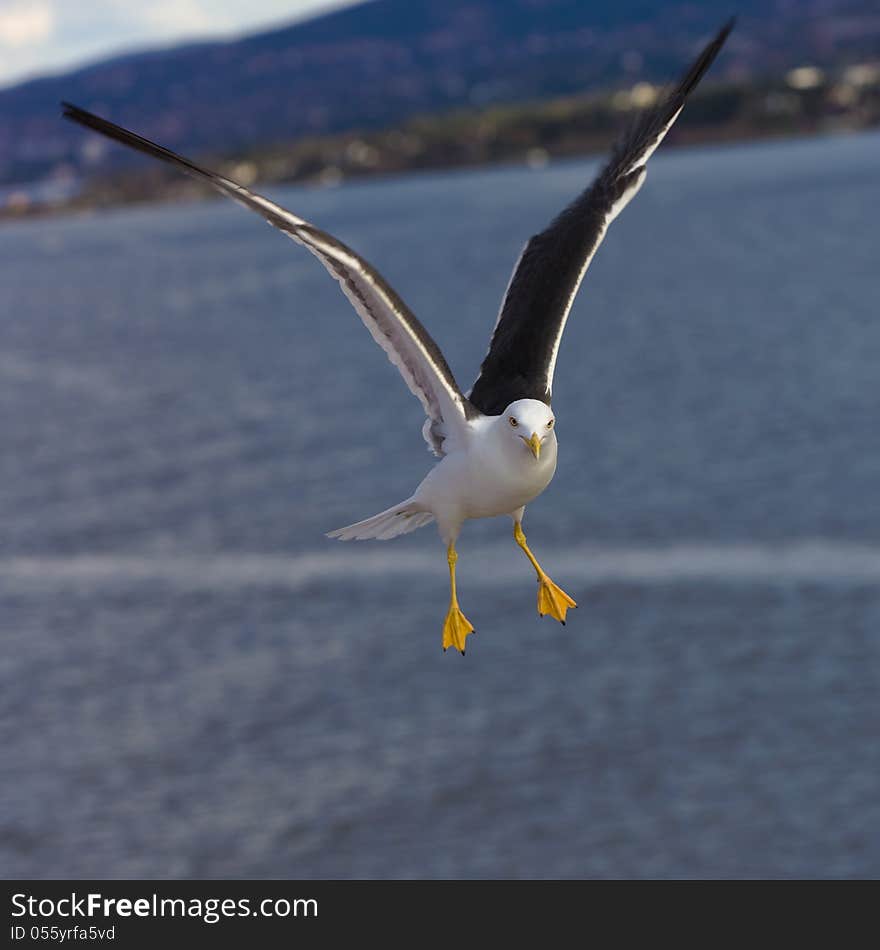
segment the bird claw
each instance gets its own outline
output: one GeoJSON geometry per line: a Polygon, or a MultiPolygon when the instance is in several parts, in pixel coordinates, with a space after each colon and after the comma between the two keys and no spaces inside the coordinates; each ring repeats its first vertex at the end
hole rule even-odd
{"type": "Polygon", "coordinates": [[[444,651],[451,646],[457,649],[464,655],[465,651],[465,642],[468,635],[474,632],[473,627],[459,608],[457,604],[451,604],[443,626],[443,647],[444,651]]]}
{"type": "Polygon", "coordinates": [[[541,617],[547,614],[565,625],[567,609],[577,608],[576,602],[547,576],[543,575],[538,577],[538,612],[541,617]]]}

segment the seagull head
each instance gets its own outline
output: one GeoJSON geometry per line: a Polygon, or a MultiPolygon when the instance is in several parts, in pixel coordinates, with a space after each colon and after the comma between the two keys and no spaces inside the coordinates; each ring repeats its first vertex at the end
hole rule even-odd
{"type": "Polygon", "coordinates": [[[520,399],[510,404],[501,417],[500,422],[506,431],[509,438],[518,444],[520,451],[529,451],[536,461],[540,459],[542,448],[548,443],[555,445],[555,436],[554,431],[555,419],[551,408],[541,401],[532,399],[520,399]]]}

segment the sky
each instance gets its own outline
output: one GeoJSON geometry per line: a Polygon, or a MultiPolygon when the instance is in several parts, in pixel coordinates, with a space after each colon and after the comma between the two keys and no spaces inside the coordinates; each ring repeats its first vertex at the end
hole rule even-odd
{"type": "Polygon", "coordinates": [[[0,0],[0,86],[7,86],[34,76],[60,71],[119,52],[164,45],[195,38],[241,34],[350,4],[356,0],[0,0]]]}

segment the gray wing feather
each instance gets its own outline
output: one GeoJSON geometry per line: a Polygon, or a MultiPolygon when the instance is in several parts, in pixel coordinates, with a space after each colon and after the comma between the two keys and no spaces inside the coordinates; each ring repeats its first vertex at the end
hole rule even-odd
{"type": "Polygon", "coordinates": [[[310,251],[336,280],[371,334],[397,368],[407,385],[420,401],[428,418],[422,434],[436,455],[443,455],[446,440],[463,438],[467,428],[467,420],[479,414],[461,392],[439,347],[395,291],[369,263],[340,241],[287,210],[231,180],[204,168],[132,132],[70,104],[63,103],[65,117],[130,147],[175,165],[191,176],[207,182],[219,191],[259,214],[270,224],[310,251]]]}

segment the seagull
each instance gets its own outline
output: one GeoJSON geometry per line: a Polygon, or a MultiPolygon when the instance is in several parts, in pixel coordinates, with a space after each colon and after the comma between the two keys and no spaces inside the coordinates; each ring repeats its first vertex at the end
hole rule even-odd
{"type": "Polygon", "coordinates": [[[446,549],[450,581],[450,600],[442,630],[442,646],[465,653],[466,639],[475,630],[459,606],[456,586],[457,540],[464,520],[511,516],[514,539],[537,573],[537,612],[565,623],[568,610],[578,605],[548,576],[528,546],[522,526],[525,507],[549,486],[557,466],[556,418],[551,407],[552,384],[559,345],[570,309],[587,269],[610,224],[634,197],[646,178],[646,164],[679,115],[687,99],[719,52],[734,24],[732,19],[716,34],[674,88],[654,106],[640,114],[593,182],[541,232],[527,242],[513,270],[478,378],[468,394],[462,393],[438,345],[396,292],[370,264],[338,239],[271,201],[136,134],[69,103],[62,103],[64,117],[132,148],[169,163],[250,209],[317,257],[335,279],[376,342],[383,349],[425,411],[424,438],[439,460],[409,498],[370,518],[328,533],[328,537],[344,540],[391,539],[435,522],[446,549]]]}

